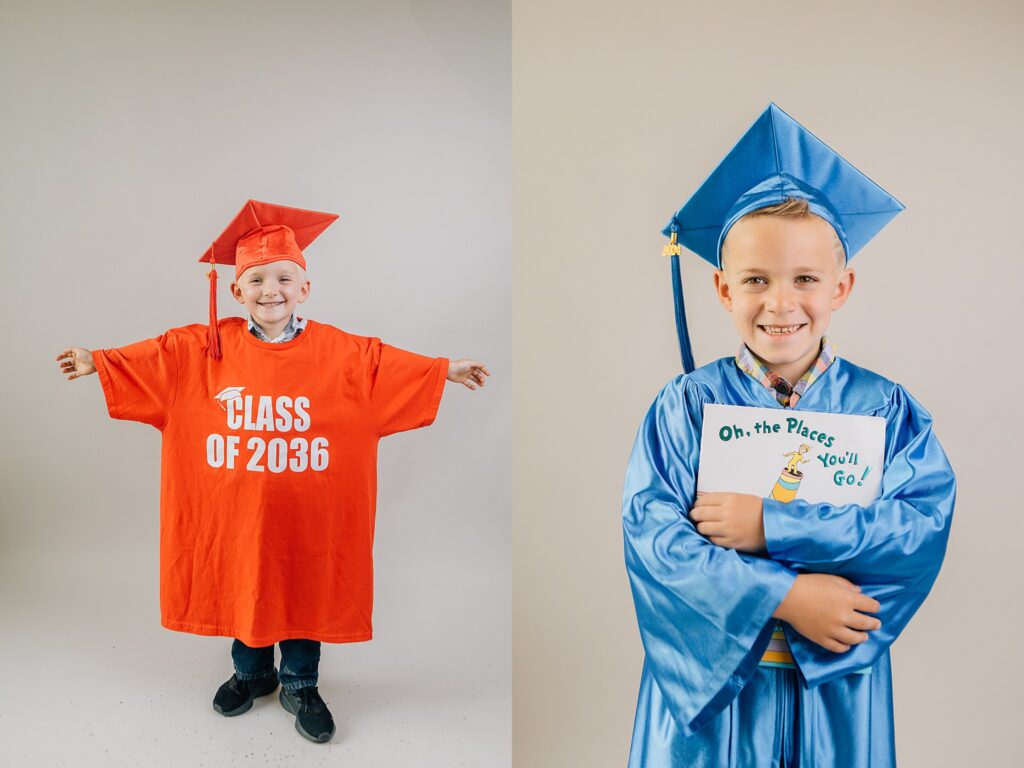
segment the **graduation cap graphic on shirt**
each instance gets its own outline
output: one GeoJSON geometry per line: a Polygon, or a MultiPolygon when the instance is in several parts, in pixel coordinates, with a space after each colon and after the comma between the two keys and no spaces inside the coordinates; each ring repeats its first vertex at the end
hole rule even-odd
{"type": "Polygon", "coordinates": [[[695,368],[685,315],[679,259],[683,245],[717,268],[721,268],[721,246],[730,228],[743,216],[755,210],[781,203],[788,198],[805,199],[810,210],[833,226],[844,248],[847,262],[903,209],[904,205],[870,179],[772,102],[723,159],[691,197],[672,217],[661,233],[672,239],[663,252],[672,257],[672,276],[676,323],[684,371],[688,373],[695,368]]]}
{"type": "Polygon", "coordinates": [[[237,399],[241,399],[241,393],[246,387],[226,387],[213,398],[218,402],[222,409],[227,410],[225,404],[226,402],[237,399]]]}

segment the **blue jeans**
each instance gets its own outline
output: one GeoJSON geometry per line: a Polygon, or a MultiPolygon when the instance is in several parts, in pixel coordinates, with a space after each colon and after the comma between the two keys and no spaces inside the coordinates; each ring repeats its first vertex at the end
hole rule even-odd
{"type": "MultiPolygon", "coordinates": [[[[317,685],[321,643],[317,641],[301,639],[280,640],[281,658],[280,681],[283,688],[290,692],[303,688],[317,685]]],[[[241,680],[255,680],[275,674],[273,645],[253,648],[246,645],[238,639],[233,639],[231,653],[237,678],[241,680]]]]}

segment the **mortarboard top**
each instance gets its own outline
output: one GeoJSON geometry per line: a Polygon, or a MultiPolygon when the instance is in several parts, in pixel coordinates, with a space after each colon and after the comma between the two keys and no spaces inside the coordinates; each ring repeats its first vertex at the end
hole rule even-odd
{"type": "Polygon", "coordinates": [[[199,262],[236,265],[236,278],[248,267],[276,260],[289,259],[306,268],[302,251],[333,222],[339,215],[283,206],[249,199],[231,222],[200,258],[199,262]]]}
{"type": "Polygon", "coordinates": [[[842,244],[848,261],[904,208],[902,204],[806,129],[772,102],[723,159],[681,209],[675,213],[661,233],[673,239],[663,252],[672,256],[673,284],[677,328],[685,372],[691,372],[694,366],[686,324],[678,257],[684,245],[717,268],[721,267],[721,246],[730,228],[743,216],[755,210],[781,203],[787,198],[806,199],[811,212],[826,220],[835,230],[842,244]]]}
{"type": "Polygon", "coordinates": [[[235,265],[235,280],[248,268],[273,261],[290,260],[305,269],[306,264],[302,251],[336,219],[339,215],[278,205],[250,199],[198,261],[213,264],[208,274],[210,281],[210,316],[206,354],[215,358],[221,358],[220,341],[216,309],[216,295],[217,275],[213,267],[217,264],[235,265]]]}

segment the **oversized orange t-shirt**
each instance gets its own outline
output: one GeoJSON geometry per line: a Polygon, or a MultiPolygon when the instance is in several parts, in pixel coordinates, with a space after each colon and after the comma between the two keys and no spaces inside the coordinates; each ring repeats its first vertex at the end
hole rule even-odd
{"type": "Polygon", "coordinates": [[[198,324],[170,330],[156,338],[92,353],[111,417],[148,423],[162,431],[160,555],[160,599],[162,623],[167,628],[199,634],[233,636],[251,646],[266,646],[284,639],[302,638],[337,643],[367,640],[372,636],[372,550],[375,516],[377,445],[381,436],[432,424],[447,380],[448,359],[425,357],[309,320],[302,334],[285,343],[263,342],[249,333],[242,317],[220,320],[223,358],[216,361],[202,353],[208,327],[198,324]]]}

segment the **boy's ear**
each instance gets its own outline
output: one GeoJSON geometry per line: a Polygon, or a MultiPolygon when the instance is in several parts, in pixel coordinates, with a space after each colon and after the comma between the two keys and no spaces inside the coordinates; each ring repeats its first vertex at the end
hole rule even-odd
{"type": "Polygon", "coordinates": [[[831,304],[831,309],[834,311],[839,309],[844,305],[852,291],[855,281],[855,274],[854,269],[846,268],[841,276],[834,293],[831,304]]]}
{"type": "Polygon", "coordinates": [[[722,305],[727,311],[731,312],[732,308],[732,304],[731,289],[726,279],[724,271],[720,269],[716,269],[713,276],[716,293],[719,300],[722,305]]]}
{"type": "Polygon", "coordinates": [[[230,286],[230,290],[234,298],[240,303],[244,303],[243,298],[242,300],[241,290],[237,283],[238,282],[232,282],[230,286]]]}
{"type": "Polygon", "coordinates": [[[305,302],[308,298],[311,284],[309,280],[306,280],[300,288],[300,292],[297,298],[297,303],[301,303],[305,302]]]}

